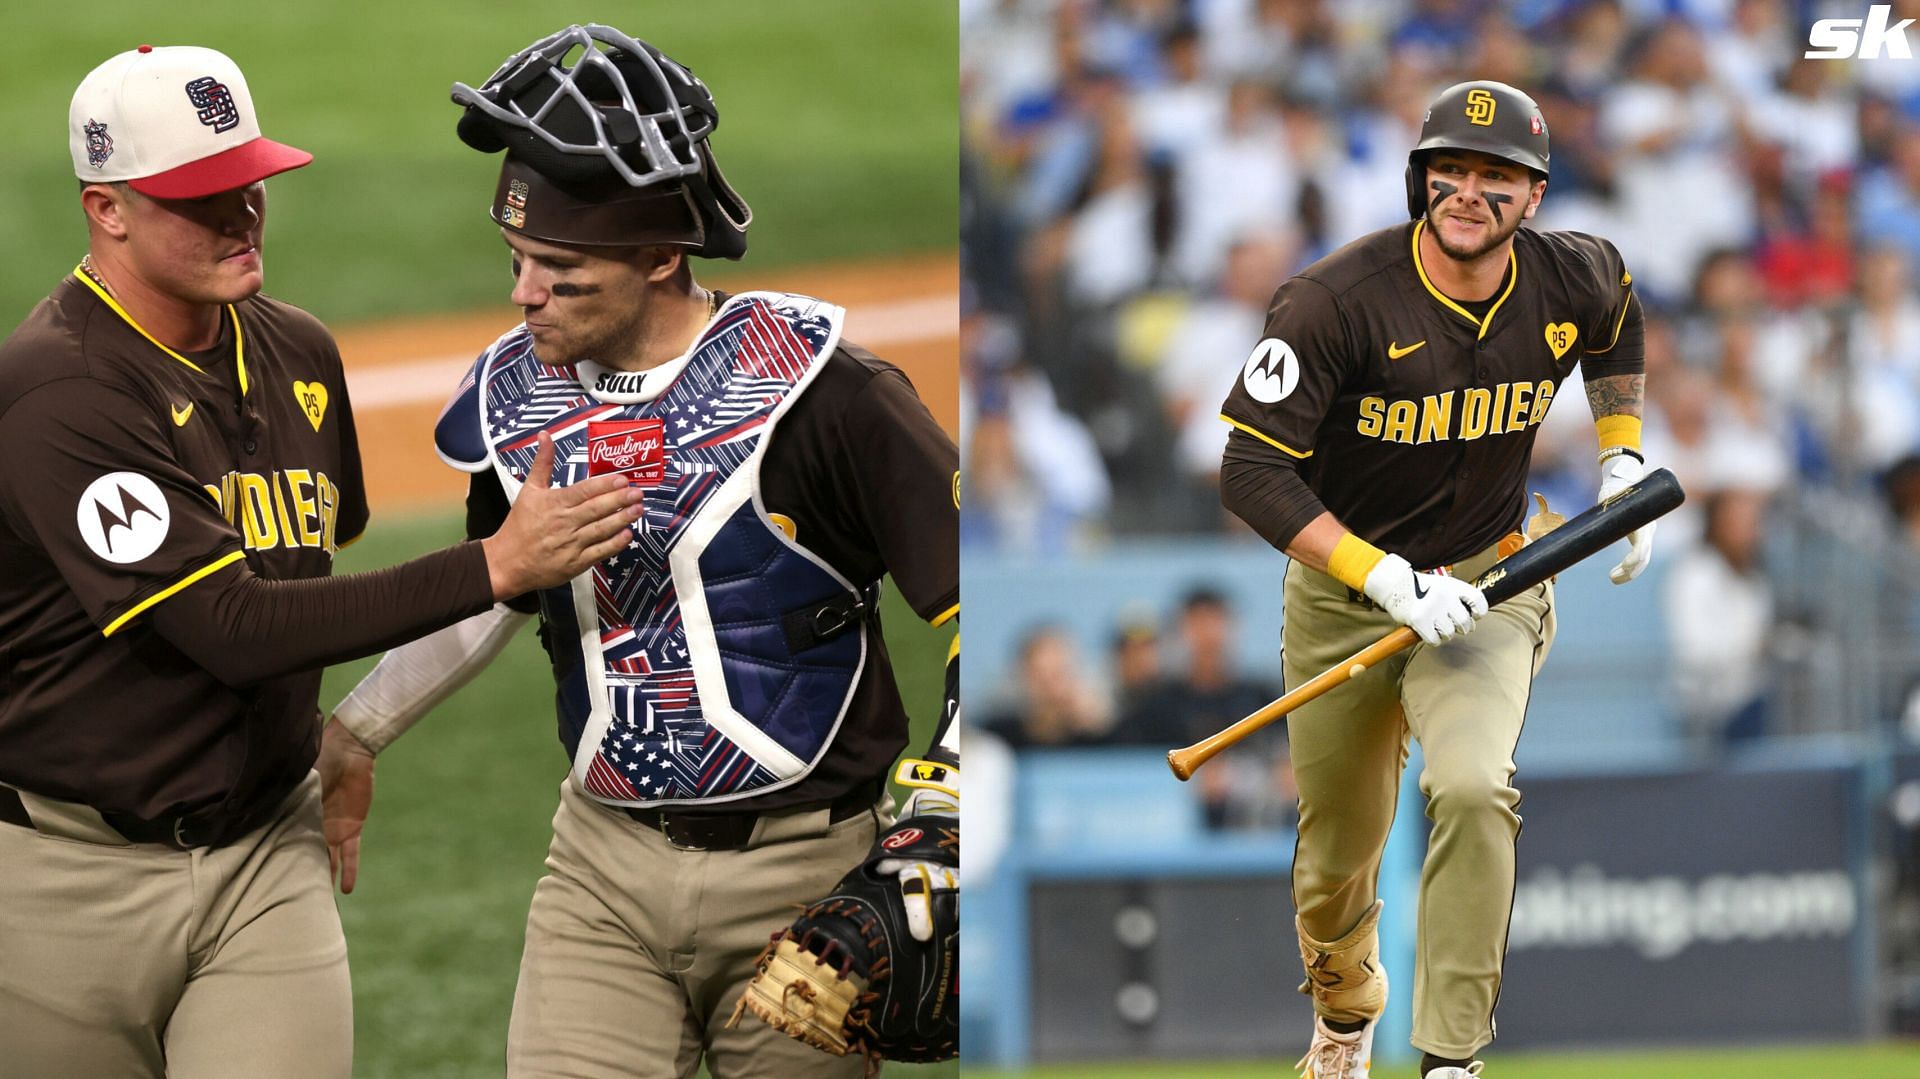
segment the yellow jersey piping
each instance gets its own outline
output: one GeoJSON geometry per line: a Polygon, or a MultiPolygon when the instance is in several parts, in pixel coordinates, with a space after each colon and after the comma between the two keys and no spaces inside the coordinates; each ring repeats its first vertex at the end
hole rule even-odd
{"type": "MultiPolygon", "coordinates": [[[[122,307],[117,301],[77,265],[73,273],[75,278],[92,291],[113,311],[146,340],[168,355],[198,373],[205,374],[204,370],[185,356],[157,340],[122,307]]],[[[234,328],[236,344],[235,359],[241,393],[245,396],[248,389],[248,380],[244,363],[244,346],[237,311],[233,305],[227,304],[226,309],[234,328]]]]}
{"type": "Polygon", "coordinates": [[[1312,450],[1302,452],[1294,449],[1259,431],[1222,413],[1219,418],[1230,425],[1249,434],[1297,459],[1306,459],[1312,456],[1312,450]]]}
{"type": "Polygon", "coordinates": [[[1630,291],[1627,298],[1623,304],[1611,343],[1605,349],[1588,350],[1585,355],[1598,355],[1607,353],[1617,346],[1624,324],[1628,306],[1635,300],[1633,295],[1630,291]]]}
{"type": "Polygon", "coordinates": [[[1484,339],[1494,316],[1510,295],[1517,283],[1517,256],[1509,247],[1509,270],[1507,288],[1488,311],[1484,319],[1478,319],[1458,303],[1438,290],[1432,283],[1424,269],[1419,250],[1419,239],[1423,232],[1426,222],[1422,220],[1417,222],[1412,234],[1411,253],[1414,266],[1419,279],[1430,295],[1448,308],[1478,327],[1477,339],[1484,339]]]}
{"type": "Polygon", "coordinates": [[[138,615],[205,577],[244,557],[244,551],[234,551],[192,573],[165,589],[149,597],[121,615],[102,630],[103,637],[109,637],[138,615]]]}

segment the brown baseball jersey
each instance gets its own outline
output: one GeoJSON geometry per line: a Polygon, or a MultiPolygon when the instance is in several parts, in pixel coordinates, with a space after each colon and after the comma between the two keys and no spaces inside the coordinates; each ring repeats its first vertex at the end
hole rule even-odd
{"type": "Polygon", "coordinates": [[[329,575],[335,550],[359,536],[368,521],[358,449],[338,352],[318,320],[293,307],[259,295],[222,309],[222,341],[206,353],[180,354],[152,339],[95,283],[77,272],[37,306],[0,351],[0,565],[0,784],[148,820],[282,794],[307,773],[317,750],[317,668],[241,687],[228,686],[161,637],[143,616],[189,587],[241,561],[261,578],[308,578],[329,575]]]}
{"type": "MultiPolygon", "coordinates": [[[[1631,279],[1615,247],[1604,239],[1571,232],[1516,231],[1507,276],[1490,302],[1470,306],[1449,298],[1434,287],[1421,262],[1417,240],[1424,221],[1371,233],[1320,260],[1280,286],[1271,305],[1263,340],[1253,349],[1223,407],[1222,418],[1291,462],[1318,502],[1358,536],[1421,567],[1452,563],[1491,545],[1524,522],[1526,476],[1535,434],[1564,379],[1579,362],[1587,379],[1644,370],[1631,279]]],[[[1314,508],[1268,539],[1281,547],[1319,511],[1314,508]]]]}
{"type": "MultiPolygon", "coordinates": [[[[766,510],[792,524],[795,541],[823,559],[848,580],[865,583],[889,575],[911,608],[929,623],[943,624],[957,614],[959,602],[958,529],[954,482],[958,466],[957,448],[934,420],[903,373],[860,346],[842,341],[771,437],[761,475],[766,510]]],[[[870,652],[839,731],[814,770],[795,785],[723,806],[719,812],[762,811],[831,800],[887,773],[908,742],[908,720],[881,633],[870,636],[870,652]]],[[[505,518],[509,506],[495,471],[474,475],[468,499],[468,536],[477,539],[491,535],[505,518]]],[[[556,662],[574,662],[571,649],[549,650],[556,662]]],[[[530,596],[513,603],[527,613],[538,608],[530,596]]]]}

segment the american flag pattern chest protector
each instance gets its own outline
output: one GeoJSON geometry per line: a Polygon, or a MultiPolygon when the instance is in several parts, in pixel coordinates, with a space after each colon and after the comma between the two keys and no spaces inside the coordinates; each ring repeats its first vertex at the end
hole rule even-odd
{"type": "Polygon", "coordinates": [[[646,447],[646,504],[626,550],[540,598],[545,638],[556,668],[560,729],[580,788],[605,803],[639,806],[722,803],[795,783],[815,767],[839,728],[867,657],[867,625],[860,620],[828,640],[793,643],[782,627],[787,615],[844,599],[858,601],[864,590],[792,540],[771,520],[760,495],[760,472],[773,432],[837,347],[844,317],[840,307],[798,295],[753,291],[729,298],[678,365],[668,364],[638,381],[585,363],[568,369],[540,363],[524,326],[501,337],[479,358],[435,430],[441,457],[467,472],[495,471],[510,498],[518,495],[544,430],[556,443],[554,485],[577,483],[590,473],[593,435],[611,430],[630,452],[627,429],[653,430],[653,423],[613,425],[615,421],[657,421],[661,447],[646,447]]]}

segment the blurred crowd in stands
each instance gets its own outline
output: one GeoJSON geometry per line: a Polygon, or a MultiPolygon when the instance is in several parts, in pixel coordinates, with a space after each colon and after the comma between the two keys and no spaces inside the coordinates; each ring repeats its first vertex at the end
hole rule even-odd
{"type": "MultiPolygon", "coordinates": [[[[1105,678],[1087,669],[1070,634],[1048,623],[1030,628],[1021,641],[1015,685],[1009,694],[983,706],[976,724],[1015,750],[1104,746],[1141,746],[1165,750],[1197,741],[1254,712],[1279,695],[1277,682],[1240,674],[1233,661],[1236,632],[1231,601],[1214,587],[1200,584],[1185,594],[1171,618],[1175,639],[1170,650],[1162,638],[1161,619],[1146,609],[1132,612],[1117,625],[1108,647],[1105,678]]],[[[1294,791],[1282,723],[1262,730],[1195,775],[1207,825],[1213,828],[1272,828],[1293,822],[1294,791]]]]}
{"type": "MultiPolygon", "coordinates": [[[[1865,15],[1866,3],[1692,0],[962,0],[963,540],[972,548],[1061,556],[1139,533],[1249,534],[1219,508],[1216,477],[1227,430],[1218,407],[1263,326],[1266,303],[1281,279],[1362,234],[1407,220],[1402,175],[1429,97],[1451,82],[1479,78],[1511,82],[1539,100],[1552,136],[1552,174],[1536,228],[1582,230],[1612,239],[1625,256],[1647,315],[1646,460],[1673,469],[1692,496],[1657,542],[1677,708],[1703,743],[1728,743],[1765,730],[1777,649],[1820,614],[1783,608],[1783,568],[1768,556],[1776,520],[1831,528],[1881,564],[1920,552],[1920,63],[1805,60],[1812,20],[1865,15]],[[1831,500],[1806,513],[1808,491],[1831,500]]],[[[1098,700],[1072,682],[1072,649],[1036,630],[1024,677],[1057,681],[1048,738],[1126,737],[1133,662],[1151,667],[1155,626],[1120,626],[1111,659],[1116,694],[1098,700]]],[[[1531,485],[1568,516],[1591,503],[1598,479],[1584,394],[1563,391],[1539,434],[1531,485]]],[[[1893,3],[1892,21],[1920,16],[1920,2],[1893,3]]]]}

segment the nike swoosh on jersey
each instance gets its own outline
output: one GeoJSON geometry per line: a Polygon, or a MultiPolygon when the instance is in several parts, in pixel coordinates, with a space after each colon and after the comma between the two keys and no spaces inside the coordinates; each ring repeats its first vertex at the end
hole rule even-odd
{"type": "Polygon", "coordinates": [[[1414,344],[1403,347],[1398,346],[1396,342],[1391,342],[1388,351],[1390,360],[1397,360],[1425,346],[1428,341],[1424,339],[1414,344]]]}
{"type": "Polygon", "coordinates": [[[170,405],[172,421],[176,427],[183,427],[191,416],[194,409],[194,403],[190,402],[183,408],[170,405]]]}

